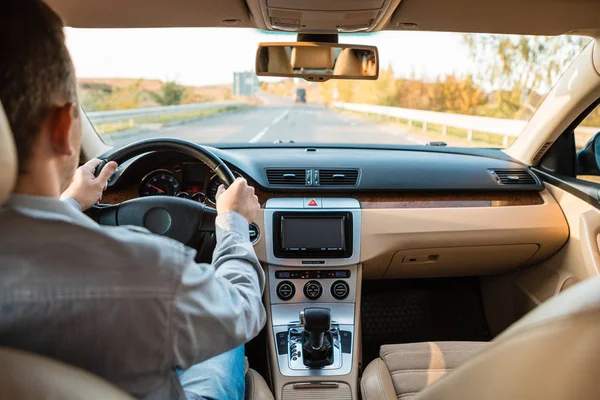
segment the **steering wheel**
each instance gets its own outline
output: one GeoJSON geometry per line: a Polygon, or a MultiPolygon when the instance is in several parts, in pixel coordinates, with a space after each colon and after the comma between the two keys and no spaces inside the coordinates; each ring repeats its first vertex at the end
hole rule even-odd
{"type": "MultiPolygon", "coordinates": [[[[152,232],[172,238],[186,244],[192,240],[198,232],[209,232],[215,230],[216,209],[201,203],[182,198],[166,196],[152,196],[132,199],[115,205],[96,206],[87,214],[102,225],[132,225],[145,227],[152,232]]],[[[138,155],[152,151],[175,151],[192,157],[204,163],[228,186],[232,184],[235,178],[232,172],[221,159],[205,147],[185,140],[170,138],[154,138],[135,142],[113,151],[104,158],[95,171],[96,177],[108,162],[114,161],[120,164],[138,155]]]]}

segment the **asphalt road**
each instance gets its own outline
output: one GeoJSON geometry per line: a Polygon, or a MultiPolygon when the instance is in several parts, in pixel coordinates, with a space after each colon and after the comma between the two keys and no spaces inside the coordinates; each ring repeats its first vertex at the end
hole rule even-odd
{"type": "Polygon", "coordinates": [[[203,144],[224,143],[271,143],[278,141],[301,143],[375,143],[398,144],[422,144],[398,127],[386,125],[347,116],[322,105],[307,103],[295,103],[293,99],[273,96],[263,96],[264,105],[219,114],[193,122],[165,127],[148,125],[136,130],[103,136],[107,142],[115,146],[119,146],[142,139],[153,137],[176,137],[203,144]]]}

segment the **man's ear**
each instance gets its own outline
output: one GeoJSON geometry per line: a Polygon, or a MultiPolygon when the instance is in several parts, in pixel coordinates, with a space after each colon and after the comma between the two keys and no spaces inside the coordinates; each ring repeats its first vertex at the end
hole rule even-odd
{"type": "Polygon", "coordinates": [[[55,108],[53,114],[50,119],[50,133],[52,149],[58,154],[66,156],[71,156],[76,150],[73,145],[72,137],[71,137],[73,130],[71,129],[77,118],[78,109],[76,109],[77,106],[72,103],[66,103],[65,105],[55,108]]]}

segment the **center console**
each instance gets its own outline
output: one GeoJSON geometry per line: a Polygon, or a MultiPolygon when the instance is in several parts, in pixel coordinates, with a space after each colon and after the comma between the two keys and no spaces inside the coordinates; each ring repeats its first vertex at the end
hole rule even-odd
{"type": "Polygon", "coordinates": [[[360,257],[361,215],[360,204],[356,199],[336,198],[274,198],[267,201],[264,211],[264,235],[269,285],[270,331],[272,367],[275,383],[275,397],[284,399],[299,397],[298,390],[313,390],[315,393],[301,393],[311,397],[323,394],[328,398],[357,398],[356,387],[358,360],[356,356],[357,316],[360,279],[359,261],[360,257]]]}

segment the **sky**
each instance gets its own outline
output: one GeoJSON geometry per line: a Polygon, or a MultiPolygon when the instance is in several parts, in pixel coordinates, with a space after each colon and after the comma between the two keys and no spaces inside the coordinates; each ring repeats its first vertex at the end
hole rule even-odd
{"type": "MultiPolygon", "coordinates": [[[[75,64],[78,78],[138,78],[176,81],[180,84],[195,86],[232,83],[234,72],[253,71],[257,46],[261,42],[295,42],[295,35],[274,34],[252,29],[212,28],[105,29],[84,29],[66,28],[68,46],[75,64]]],[[[402,77],[415,76],[419,78],[431,79],[453,73],[461,75],[473,71],[474,66],[460,34],[425,32],[381,32],[376,34],[341,36],[339,42],[346,43],[377,45],[382,66],[392,65],[396,75],[402,77]]]]}

